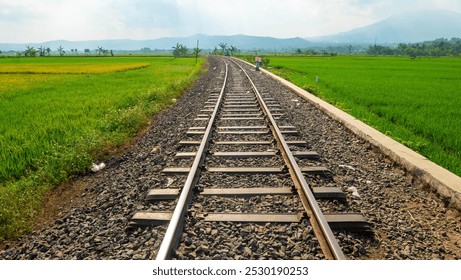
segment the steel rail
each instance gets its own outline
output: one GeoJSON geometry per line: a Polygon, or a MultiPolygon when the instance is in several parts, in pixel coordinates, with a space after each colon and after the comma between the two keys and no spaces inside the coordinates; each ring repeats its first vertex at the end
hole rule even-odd
{"type": "Polygon", "coordinates": [[[157,253],[156,260],[165,260],[170,259],[173,248],[175,247],[181,233],[187,208],[190,201],[193,188],[200,174],[200,166],[203,162],[213,127],[219,107],[222,101],[223,94],[226,86],[228,75],[228,64],[225,62],[225,75],[222,88],[205,132],[189,173],[183,188],[178,199],[177,205],[173,213],[163,240],[157,253]]]}
{"type": "Polygon", "coordinates": [[[307,212],[312,214],[311,217],[311,224],[313,218],[315,219],[313,227],[315,232],[315,224],[318,226],[326,244],[327,248],[323,248],[325,255],[337,260],[346,260],[345,256],[341,249],[324,216],[306,180],[281,132],[257,88],[248,74],[243,68],[242,66],[233,60],[230,60],[240,68],[247,77],[266,115],[270,122],[270,125],[278,142],[281,146],[283,155],[293,179],[295,183],[299,188],[309,204],[309,208],[305,207],[307,212]]]}

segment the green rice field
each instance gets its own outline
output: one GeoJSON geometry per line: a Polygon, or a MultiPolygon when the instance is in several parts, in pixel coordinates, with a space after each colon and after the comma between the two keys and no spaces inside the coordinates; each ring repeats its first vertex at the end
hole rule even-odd
{"type": "Polygon", "coordinates": [[[149,122],[150,116],[173,103],[183,90],[190,86],[202,72],[202,59],[196,65],[195,58],[175,59],[171,57],[37,57],[33,58],[0,58],[0,239],[15,237],[29,229],[29,221],[39,209],[43,196],[56,185],[78,174],[88,171],[93,161],[99,160],[106,156],[108,151],[126,142],[137,132],[149,122]]]}
{"type": "Polygon", "coordinates": [[[407,57],[374,57],[352,56],[324,57],[293,57],[271,56],[269,70],[285,78],[354,116],[458,175],[461,175],[461,58],[431,58],[411,59],[407,57]]]}

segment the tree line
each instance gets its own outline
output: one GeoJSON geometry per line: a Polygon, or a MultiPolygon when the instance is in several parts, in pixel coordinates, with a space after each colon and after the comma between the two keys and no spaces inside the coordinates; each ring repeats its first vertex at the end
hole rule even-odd
{"type": "Polygon", "coordinates": [[[214,50],[211,53],[215,55],[221,55],[232,56],[240,52],[240,50],[236,47],[232,45],[228,46],[228,44],[226,43],[218,43],[219,49],[215,46],[214,50]]]}
{"type": "Polygon", "coordinates": [[[392,47],[387,46],[375,45],[369,46],[366,52],[369,55],[397,55],[414,57],[423,56],[459,56],[461,53],[461,38],[453,38],[449,40],[444,38],[440,38],[433,41],[427,41],[419,43],[401,43],[396,46],[392,47]]]}
{"type": "MultiPolygon", "coordinates": [[[[199,48],[195,48],[190,52],[186,45],[181,44],[177,43],[176,45],[172,47],[172,53],[175,58],[181,57],[185,57],[193,55],[196,56],[203,50],[199,48]]],[[[229,47],[227,43],[218,43],[219,49],[216,45],[214,49],[211,53],[211,54],[218,55],[223,55],[232,56],[240,52],[240,51],[237,47],[230,45],[229,47]]]]}
{"type": "MultiPolygon", "coordinates": [[[[26,50],[22,52],[18,52],[17,51],[16,56],[20,56],[24,55],[26,57],[45,56],[49,56],[53,53],[51,48],[41,46],[36,49],[34,47],[26,46],[26,50]]],[[[99,47],[94,50],[94,54],[107,56],[109,55],[114,56],[114,54],[112,50],[105,49],[101,47],[97,46],[99,47]]],[[[64,56],[66,52],[62,46],[59,46],[54,53],[58,53],[60,56],[64,56]]],[[[75,55],[78,55],[79,53],[78,49],[71,49],[70,52],[75,55]]],[[[84,49],[83,54],[88,55],[92,54],[90,49],[84,49]]]]}

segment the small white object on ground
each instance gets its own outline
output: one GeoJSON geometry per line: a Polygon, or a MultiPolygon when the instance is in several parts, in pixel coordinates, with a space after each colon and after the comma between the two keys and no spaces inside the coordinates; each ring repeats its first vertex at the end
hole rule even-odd
{"type": "Polygon", "coordinates": [[[91,171],[96,172],[100,171],[99,170],[99,165],[97,165],[94,163],[93,162],[91,169],[91,171]]]}
{"type": "Polygon", "coordinates": [[[357,188],[353,187],[349,187],[347,190],[347,191],[352,193],[352,196],[357,198],[361,198],[358,192],[357,188]]]}
{"type": "Polygon", "coordinates": [[[347,165],[339,165],[339,167],[348,169],[354,171],[355,171],[355,168],[351,166],[347,165]]]}
{"type": "Polygon", "coordinates": [[[94,163],[92,164],[91,171],[96,172],[97,172],[105,168],[106,164],[105,166],[105,163],[102,162],[98,165],[94,163]]]}

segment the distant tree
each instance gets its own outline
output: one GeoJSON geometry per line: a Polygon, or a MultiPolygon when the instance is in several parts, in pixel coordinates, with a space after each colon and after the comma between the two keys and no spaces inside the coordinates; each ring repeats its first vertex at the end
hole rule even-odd
{"type": "Polygon", "coordinates": [[[47,47],[45,50],[48,56],[50,56],[51,50],[51,48],[47,47]]]}
{"type": "Polygon", "coordinates": [[[39,56],[43,57],[41,56],[45,56],[46,49],[42,46],[41,46],[38,48],[39,56]]]}
{"type": "Polygon", "coordinates": [[[226,55],[227,48],[227,44],[225,43],[220,43],[217,45],[221,48],[223,56],[225,53],[226,55]]]}
{"type": "Polygon", "coordinates": [[[186,45],[181,45],[180,50],[181,55],[182,57],[186,57],[188,54],[188,49],[186,45]]]}
{"type": "Polygon", "coordinates": [[[96,48],[95,51],[99,54],[97,55],[101,55],[104,51],[104,49],[103,48],[98,46],[97,50],[96,48]]]}
{"type": "Polygon", "coordinates": [[[36,49],[35,51],[34,47],[26,46],[26,52],[25,50],[24,54],[27,58],[28,56],[30,57],[34,57],[36,54],[36,49]]]}
{"type": "Polygon", "coordinates": [[[216,46],[212,52],[212,54],[217,55],[224,54],[219,50],[217,48],[216,46]]]}
{"type": "Polygon", "coordinates": [[[90,49],[84,49],[84,53],[88,55],[90,54],[90,49]]]}
{"type": "Polygon", "coordinates": [[[187,46],[177,43],[176,46],[172,47],[173,49],[173,56],[176,58],[183,57],[187,56],[188,52],[188,50],[187,46]]]}
{"type": "Polygon", "coordinates": [[[110,53],[113,58],[114,55],[113,50],[110,50],[110,53]]]}
{"type": "Polygon", "coordinates": [[[65,53],[65,51],[63,47],[61,46],[59,47],[58,47],[57,51],[59,52],[60,56],[63,56],[65,53]]]}
{"type": "Polygon", "coordinates": [[[232,56],[240,51],[235,46],[231,45],[229,49],[228,49],[230,53],[231,57],[232,56]]]}
{"type": "Polygon", "coordinates": [[[149,47],[145,47],[141,49],[141,53],[152,53],[152,51],[149,47]]]}

